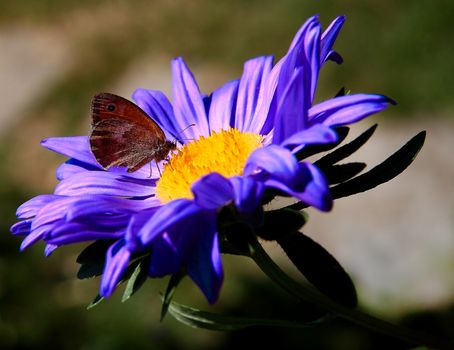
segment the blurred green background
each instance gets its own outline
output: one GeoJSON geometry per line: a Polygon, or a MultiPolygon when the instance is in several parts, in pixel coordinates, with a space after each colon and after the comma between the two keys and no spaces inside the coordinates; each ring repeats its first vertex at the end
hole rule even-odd
{"type": "MultiPolygon", "coordinates": [[[[159,349],[225,349],[237,347],[241,344],[270,347],[312,349],[363,349],[404,348],[402,345],[341,322],[334,322],[310,331],[255,329],[240,332],[220,333],[189,329],[169,318],[159,324],[159,293],[165,286],[162,281],[150,281],[133,299],[122,305],[119,293],[92,310],[84,310],[96,293],[99,280],[80,281],[75,278],[77,253],[83,246],[64,248],[45,260],[40,245],[19,253],[20,240],[8,234],[17,206],[34,195],[53,192],[56,166],[64,159],[41,148],[38,141],[49,136],[87,134],[89,126],[89,103],[95,92],[108,91],[128,97],[136,87],[154,88],[170,93],[170,58],[183,55],[195,75],[203,92],[209,92],[224,82],[240,76],[244,60],[258,55],[271,54],[278,58],[284,54],[298,28],[309,16],[318,13],[325,28],[336,15],[347,14],[347,20],[335,46],[345,59],[344,65],[328,64],[323,70],[316,99],[331,97],[342,85],[354,92],[374,92],[386,94],[399,102],[380,119],[385,125],[378,153],[382,158],[423,127],[429,130],[429,138],[439,143],[429,143],[419,170],[410,170],[415,183],[406,178],[385,197],[363,197],[362,208],[367,208],[372,201],[382,208],[395,199],[406,203],[380,215],[381,230],[392,230],[383,217],[402,215],[403,207],[410,208],[407,214],[417,218],[426,213],[422,220],[430,228],[417,236],[405,234],[395,241],[368,239],[369,246],[362,244],[361,238],[333,234],[330,224],[314,227],[320,234],[320,240],[341,260],[357,282],[363,307],[383,316],[437,333],[448,334],[454,325],[452,313],[454,290],[453,224],[454,220],[452,152],[452,112],[454,108],[454,28],[452,21],[454,1],[307,1],[289,0],[171,1],[3,0],[0,4],[0,91],[2,95],[0,115],[0,217],[0,349],[38,349],[53,346],[62,349],[121,349],[128,347],[159,349]],[[396,291],[396,277],[386,280],[393,267],[388,266],[384,274],[362,271],[356,266],[373,261],[390,261],[373,253],[392,252],[393,261],[404,260],[407,265],[395,271],[405,277],[412,265],[413,279],[396,291]],[[422,236],[428,251],[412,245],[422,236]],[[389,283],[377,285],[381,295],[367,279],[389,283]],[[436,270],[420,269],[433,261],[436,270]],[[414,297],[414,290],[428,291],[414,297]],[[365,258],[349,261],[350,256],[365,258]],[[405,189],[409,181],[414,187],[405,189]]],[[[251,265],[225,258],[226,281],[219,304],[212,310],[269,315],[276,313],[305,314],[308,306],[296,308],[251,265]]],[[[177,300],[209,308],[194,286],[186,281],[176,296],[177,300]]],[[[347,231],[363,225],[365,233],[372,230],[370,222],[351,223],[357,214],[341,204],[337,215],[347,231]]],[[[420,226],[416,219],[412,226],[400,221],[398,229],[413,232],[420,226]]],[[[324,220],[325,216],[314,213],[314,220],[324,220]]],[[[276,257],[285,265],[285,260],[277,250],[276,257]]]]}

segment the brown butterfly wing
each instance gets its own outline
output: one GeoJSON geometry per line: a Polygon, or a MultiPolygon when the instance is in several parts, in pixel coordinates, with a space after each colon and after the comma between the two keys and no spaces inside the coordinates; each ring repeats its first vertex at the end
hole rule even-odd
{"type": "Polygon", "coordinates": [[[96,159],[104,169],[108,169],[113,166],[126,166],[129,173],[137,170],[147,163],[154,159],[160,161],[163,147],[170,143],[166,140],[163,132],[157,124],[141,109],[131,102],[119,96],[106,93],[95,95],[92,102],[92,130],[89,138],[91,150],[96,159]]]}
{"type": "Polygon", "coordinates": [[[108,93],[101,93],[94,96],[91,106],[92,120],[92,127],[102,120],[107,119],[121,119],[130,121],[137,125],[140,125],[150,131],[151,136],[152,135],[161,142],[165,142],[165,134],[156,122],[155,122],[139,107],[130,101],[120,96],[108,93]]]}

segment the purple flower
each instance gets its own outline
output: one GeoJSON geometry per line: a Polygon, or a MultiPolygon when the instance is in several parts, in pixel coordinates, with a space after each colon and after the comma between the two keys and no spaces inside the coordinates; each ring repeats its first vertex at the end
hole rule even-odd
{"type": "Polygon", "coordinates": [[[273,58],[269,56],[258,57],[245,62],[242,78],[227,83],[208,96],[202,95],[193,76],[181,58],[173,59],[173,106],[160,91],[137,89],[132,97],[140,107],[161,126],[169,140],[179,140],[178,150],[170,156],[169,162],[152,171],[154,178],[149,178],[149,165],[133,173],[127,173],[123,168],[102,169],[91,153],[88,137],[82,136],[44,139],[42,146],[71,158],[57,169],[58,185],[53,194],[37,196],[18,208],[17,215],[21,221],[11,227],[12,234],[25,236],[21,250],[40,240],[46,242],[46,256],[59,246],[83,241],[114,240],[107,252],[100,292],[101,296],[109,296],[115,289],[135,254],[150,254],[149,276],[158,277],[175,273],[184,268],[212,304],[217,300],[223,280],[223,274],[217,229],[217,214],[225,205],[234,205],[242,219],[254,227],[262,225],[262,197],[267,189],[277,189],[323,211],[331,210],[332,201],[324,175],[310,162],[298,162],[293,154],[308,145],[335,142],[337,136],[332,127],[355,122],[386,107],[390,100],[384,96],[361,94],[338,97],[312,105],[321,66],[330,59],[339,63],[343,60],[332,48],[345,17],[337,17],[323,34],[317,17],[312,17],[299,30],[285,56],[273,68],[273,58]]]}

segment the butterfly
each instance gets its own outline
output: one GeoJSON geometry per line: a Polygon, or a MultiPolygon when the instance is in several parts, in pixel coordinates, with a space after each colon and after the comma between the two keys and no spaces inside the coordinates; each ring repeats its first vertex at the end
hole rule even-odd
{"type": "Polygon", "coordinates": [[[167,141],[164,133],[158,124],[154,121],[139,107],[125,98],[109,93],[99,93],[93,97],[91,105],[91,114],[92,120],[89,140],[91,151],[99,164],[106,170],[114,166],[126,167],[128,172],[134,172],[153,160],[157,163],[167,158],[169,152],[176,149],[176,142],[167,141]]]}

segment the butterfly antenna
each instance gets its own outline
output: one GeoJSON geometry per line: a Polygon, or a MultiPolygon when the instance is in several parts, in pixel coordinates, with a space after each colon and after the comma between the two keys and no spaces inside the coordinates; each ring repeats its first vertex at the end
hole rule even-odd
{"type": "Polygon", "coordinates": [[[193,123],[189,125],[177,133],[177,135],[179,135],[189,128],[192,127],[196,126],[195,125],[195,123],[193,123]]]}
{"type": "MultiPolygon", "coordinates": [[[[177,133],[177,136],[181,134],[186,130],[191,127],[193,127],[196,125],[193,123],[189,125],[177,133]]],[[[194,139],[192,138],[188,139],[176,138],[175,139],[173,142],[175,143],[175,141],[187,141],[189,140],[194,141],[194,139]]]]}

